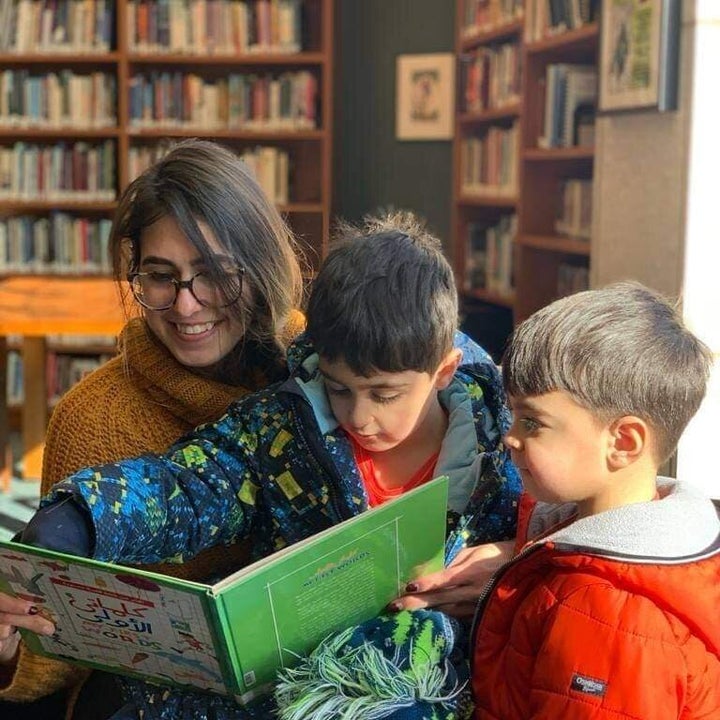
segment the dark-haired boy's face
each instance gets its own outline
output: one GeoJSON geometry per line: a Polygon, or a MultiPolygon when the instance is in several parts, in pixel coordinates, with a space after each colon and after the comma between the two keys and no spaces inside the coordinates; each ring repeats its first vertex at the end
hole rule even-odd
{"type": "Polygon", "coordinates": [[[435,413],[442,413],[437,396],[438,391],[449,384],[457,364],[454,359],[444,361],[435,373],[411,371],[389,372],[378,371],[369,377],[355,374],[344,361],[329,362],[321,358],[319,368],[324,380],[326,392],[334,415],[342,427],[369,453],[383,452],[396,447],[416,433],[422,432],[425,424],[436,420],[435,413]]]}

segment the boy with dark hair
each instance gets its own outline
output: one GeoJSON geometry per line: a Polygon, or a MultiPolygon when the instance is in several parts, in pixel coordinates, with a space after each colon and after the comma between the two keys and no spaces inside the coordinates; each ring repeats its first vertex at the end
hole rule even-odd
{"type": "Polygon", "coordinates": [[[638,284],[624,283],[563,298],[538,311],[516,329],[503,359],[503,379],[515,421],[504,439],[522,476],[525,489],[537,502],[526,515],[522,505],[518,543],[523,550],[494,576],[482,598],[476,615],[472,654],[476,720],[559,718],[566,720],[696,720],[720,717],[720,521],[712,502],[685,483],[656,477],[659,466],[667,460],[704,397],[711,361],[709,350],[685,327],[675,309],[661,297],[638,284]]]}
{"type": "MultiPolygon", "coordinates": [[[[78,472],[54,488],[22,537],[24,541],[109,561],[144,563],[193,555],[207,547],[248,538],[254,560],[307,537],[442,474],[450,476],[448,558],[461,547],[511,538],[515,533],[519,478],[501,441],[510,423],[497,368],[484,350],[457,331],[457,295],[451,269],[436,240],[411,215],[397,214],[343,230],[344,241],[332,250],[315,280],[307,315],[307,337],[289,350],[291,379],[233,404],[223,419],[195,430],[163,455],[151,455],[78,472]],[[60,536],[69,528],[76,534],[67,542],[60,536]]],[[[154,693],[124,679],[125,693],[148,718],[206,718],[209,707],[218,719],[253,716],[226,699],[187,693],[154,693]]]]}

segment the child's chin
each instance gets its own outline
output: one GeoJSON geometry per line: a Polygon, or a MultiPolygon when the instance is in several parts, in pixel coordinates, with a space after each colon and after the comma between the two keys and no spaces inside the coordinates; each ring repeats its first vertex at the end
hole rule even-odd
{"type": "Polygon", "coordinates": [[[356,442],[365,450],[369,452],[382,452],[393,448],[396,444],[383,441],[374,436],[370,438],[360,438],[356,436],[355,437],[356,442]]]}

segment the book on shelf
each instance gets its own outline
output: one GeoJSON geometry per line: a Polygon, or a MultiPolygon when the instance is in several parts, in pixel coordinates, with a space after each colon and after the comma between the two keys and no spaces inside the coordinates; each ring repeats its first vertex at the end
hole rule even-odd
{"type": "Polygon", "coordinates": [[[464,112],[476,113],[511,106],[519,102],[521,86],[521,74],[520,47],[518,43],[505,43],[498,46],[482,47],[460,58],[460,86],[463,91],[461,97],[464,112]]]}
{"type": "Polygon", "coordinates": [[[595,21],[599,13],[599,0],[527,0],[525,26],[525,35],[526,41],[531,42],[541,40],[546,37],[577,29],[595,21]]]}
{"type": "Polygon", "coordinates": [[[463,14],[461,24],[463,37],[469,39],[478,34],[488,31],[523,17],[523,0],[466,0],[463,5],[463,14]]]}
{"type": "Polygon", "coordinates": [[[240,157],[252,171],[263,190],[270,200],[277,204],[286,204],[288,200],[289,168],[289,156],[285,150],[272,146],[266,146],[247,149],[241,153],[240,157]]]}
{"type": "Polygon", "coordinates": [[[24,398],[23,363],[21,353],[17,350],[10,350],[7,355],[6,396],[7,404],[9,407],[22,405],[24,398]]]}
{"type": "Polygon", "coordinates": [[[114,353],[106,353],[93,355],[83,354],[69,354],[57,351],[48,353],[46,357],[46,382],[48,405],[54,407],[67,391],[114,356],[114,353]]]}
{"type": "Polygon", "coordinates": [[[591,236],[592,214],[592,193],[593,185],[591,179],[566,179],[560,183],[559,207],[555,223],[555,231],[560,235],[582,240],[590,240],[591,236]]]}
{"type": "Polygon", "coordinates": [[[594,105],[597,94],[597,71],[594,65],[563,63],[548,64],[546,71],[546,79],[543,135],[538,140],[538,146],[542,148],[550,148],[573,147],[576,136],[576,112],[580,106],[594,105]]]}
{"type": "Polygon", "coordinates": [[[330,633],[374,617],[403,590],[408,580],[443,567],[448,478],[442,477],[246,567],[215,583],[191,582],[135,568],[89,560],[9,542],[0,542],[0,589],[31,601],[57,626],[54,636],[44,637],[22,631],[28,647],[35,652],[118,673],[144,677],[163,684],[198,687],[246,701],[270,688],[279,667],[289,667],[330,633]]]}
{"type": "Polygon", "coordinates": [[[517,216],[513,213],[502,216],[495,224],[476,222],[469,223],[467,228],[468,246],[465,286],[468,290],[483,290],[508,297],[513,291],[513,265],[512,260],[514,243],[517,232],[517,216]]]}
{"type": "Polygon", "coordinates": [[[462,138],[460,149],[461,179],[461,191],[468,196],[495,196],[513,198],[517,193],[518,186],[517,167],[519,140],[518,122],[513,122],[510,127],[493,126],[480,135],[462,138]]]}

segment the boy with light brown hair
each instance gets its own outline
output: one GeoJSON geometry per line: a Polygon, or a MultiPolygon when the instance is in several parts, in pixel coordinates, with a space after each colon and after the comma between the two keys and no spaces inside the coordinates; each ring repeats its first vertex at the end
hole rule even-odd
{"type": "Polygon", "coordinates": [[[567,720],[680,720],[720,718],[720,521],[713,503],[685,482],[657,477],[657,470],[673,454],[681,434],[704,398],[711,361],[710,351],[685,327],[676,309],[654,292],[636,283],[622,283],[564,298],[538,311],[516,329],[503,359],[503,378],[514,420],[505,440],[535,506],[519,518],[518,555],[494,576],[479,604],[473,635],[473,686],[477,720],[560,718],[567,720]]]}

